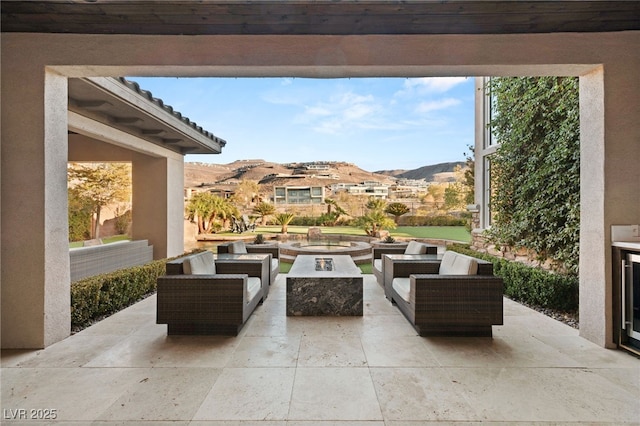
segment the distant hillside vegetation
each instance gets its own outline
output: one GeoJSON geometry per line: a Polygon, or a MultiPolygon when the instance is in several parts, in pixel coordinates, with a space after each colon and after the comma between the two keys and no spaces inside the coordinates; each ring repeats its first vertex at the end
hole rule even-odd
{"type": "Polygon", "coordinates": [[[398,178],[415,179],[424,179],[429,182],[437,180],[435,175],[443,173],[453,172],[456,166],[465,166],[465,162],[447,162],[433,165],[424,166],[420,168],[412,170],[386,170],[376,171],[375,173],[391,176],[398,178]]]}

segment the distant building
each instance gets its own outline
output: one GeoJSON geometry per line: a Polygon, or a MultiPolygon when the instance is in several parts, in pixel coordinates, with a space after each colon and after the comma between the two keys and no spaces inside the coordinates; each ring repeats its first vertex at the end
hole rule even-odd
{"type": "Polygon", "coordinates": [[[325,195],[323,186],[276,186],[274,189],[274,204],[278,205],[291,204],[320,204],[324,203],[324,197],[325,195]]]}
{"type": "Polygon", "coordinates": [[[373,185],[369,184],[368,186],[365,181],[363,184],[350,186],[347,189],[347,193],[360,196],[367,196],[377,198],[384,199],[388,198],[389,192],[389,186],[377,184],[373,185]]]}
{"type": "Polygon", "coordinates": [[[305,166],[307,170],[328,170],[332,167],[328,164],[309,164],[305,166]]]}

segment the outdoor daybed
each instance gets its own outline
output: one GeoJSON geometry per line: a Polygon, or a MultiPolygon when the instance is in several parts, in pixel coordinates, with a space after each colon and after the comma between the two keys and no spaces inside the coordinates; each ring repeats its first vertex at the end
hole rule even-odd
{"type": "Polygon", "coordinates": [[[157,278],[157,324],[168,324],[168,334],[224,334],[237,335],[240,330],[259,303],[266,299],[269,290],[268,281],[267,263],[257,262],[243,264],[239,262],[214,262],[213,252],[206,251],[176,259],[166,264],[166,275],[157,278]]]}
{"type": "Polygon", "coordinates": [[[410,241],[409,243],[395,243],[382,245],[373,248],[372,255],[372,271],[378,283],[379,284],[384,287],[384,276],[383,269],[384,267],[382,255],[387,254],[410,254],[414,255],[427,254],[437,254],[437,246],[414,241],[410,241]]]}
{"type": "Polygon", "coordinates": [[[277,244],[247,244],[243,241],[238,241],[223,243],[217,246],[218,254],[227,254],[225,253],[234,254],[257,254],[262,253],[271,255],[270,262],[270,284],[273,284],[279,272],[280,267],[279,262],[279,248],[277,244]]]}
{"type": "Polygon", "coordinates": [[[492,336],[492,325],[503,325],[503,279],[493,275],[493,265],[489,262],[446,250],[441,260],[433,260],[421,262],[387,262],[385,269],[386,278],[391,284],[389,291],[391,302],[395,303],[421,336],[492,336]]]}

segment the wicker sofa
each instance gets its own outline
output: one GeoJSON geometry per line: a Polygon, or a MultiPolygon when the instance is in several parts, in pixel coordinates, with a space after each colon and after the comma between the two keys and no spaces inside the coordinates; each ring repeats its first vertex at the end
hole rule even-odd
{"type": "Polygon", "coordinates": [[[168,334],[214,334],[237,335],[257,306],[265,300],[268,294],[268,263],[255,262],[244,264],[240,262],[215,262],[211,252],[206,251],[186,256],[168,262],[166,266],[166,275],[157,278],[157,324],[168,324],[168,334]]]}
{"type": "Polygon", "coordinates": [[[372,253],[372,271],[378,283],[379,284],[384,287],[384,269],[383,254],[437,254],[437,246],[414,241],[411,241],[407,243],[398,243],[386,244],[373,248],[372,253]]]}
{"type": "Polygon", "coordinates": [[[227,254],[260,253],[269,254],[271,255],[270,262],[270,280],[269,284],[273,284],[279,273],[280,266],[279,263],[279,248],[277,244],[247,244],[243,241],[238,241],[223,243],[217,246],[218,254],[227,254]]]}
{"type": "Polygon", "coordinates": [[[493,275],[493,264],[451,251],[446,251],[441,260],[418,262],[387,262],[385,269],[386,278],[391,284],[389,292],[392,303],[396,304],[401,311],[421,336],[492,336],[492,325],[503,325],[503,279],[493,275]]]}

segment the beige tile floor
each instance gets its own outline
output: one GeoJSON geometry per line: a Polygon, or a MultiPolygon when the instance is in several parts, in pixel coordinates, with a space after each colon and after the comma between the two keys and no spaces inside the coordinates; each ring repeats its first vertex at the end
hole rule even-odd
{"type": "Polygon", "coordinates": [[[57,410],[55,424],[188,425],[355,426],[492,423],[497,424],[605,424],[640,423],[640,360],[626,353],[601,348],[579,337],[576,330],[505,298],[505,325],[494,327],[494,338],[420,338],[398,310],[387,301],[371,274],[365,277],[365,313],[363,317],[285,317],[285,279],[281,274],[264,305],[258,307],[238,337],[204,336],[166,336],[166,325],[155,325],[155,297],[149,298],[65,340],[40,351],[2,351],[1,392],[2,424],[36,424],[35,420],[10,420],[24,412],[29,418],[33,410],[57,410]]]}

